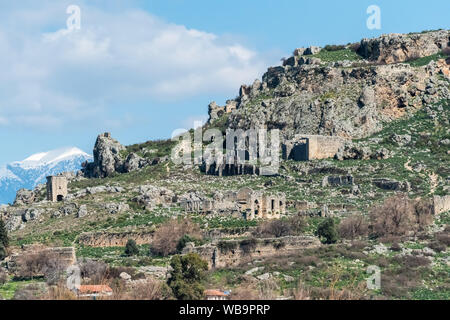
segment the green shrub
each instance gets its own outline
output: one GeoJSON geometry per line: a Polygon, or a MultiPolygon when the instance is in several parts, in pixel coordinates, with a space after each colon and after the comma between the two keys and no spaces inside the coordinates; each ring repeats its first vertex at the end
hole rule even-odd
{"type": "Polygon", "coordinates": [[[199,300],[203,298],[204,288],[202,284],[206,277],[205,273],[208,268],[207,262],[202,259],[197,253],[190,253],[184,256],[178,255],[172,257],[170,265],[173,269],[170,274],[171,275],[167,282],[168,286],[171,288],[174,295],[178,300],[199,300]]]}
{"type": "Polygon", "coordinates": [[[335,222],[332,218],[328,218],[322,222],[318,227],[317,232],[317,236],[318,236],[323,239],[323,243],[328,244],[332,244],[337,242],[338,236],[337,230],[335,222]]]}
{"type": "Polygon", "coordinates": [[[139,254],[139,248],[138,248],[136,243],[133,239],[129,239],[126,244],[125,249],[125,254],[128,256],[134,256],[139,254]]]}
{"type": "Polygon", "coordinates": [[[0,261],[4,259],[7,255],[7,249],[9,245],[9,240],[6,228],[4,224],[3,220],[0,219],[0,261]]]}

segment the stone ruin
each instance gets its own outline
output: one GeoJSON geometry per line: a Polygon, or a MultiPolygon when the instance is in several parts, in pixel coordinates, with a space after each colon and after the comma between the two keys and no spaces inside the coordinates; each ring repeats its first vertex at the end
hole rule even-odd
{"type": "Polygon", "coordinates": [[[237,102],[234,100],[228,100],[225,106],[221,106],[217,105],[214,101],[209,104],[208,109],[209,118],[208,122],[211,123],[211,122],[216,120],[223,116],[225,114],[230,113],[237,108],[237,102]]]}
{"type": "Polygon", "coordinates": [[[258,239],[236,240],[224,240],[196,247],[193,243],[188,243],[183,250],[182,254],[193,253],[197,253],[207,262],[209,268],[225,268],[239,265],[259,259],[269,257],[283,255],[299,255],[304,249],[320,247],[321,243],[319,239],[315,237],[305,236],[286,236],[288,237],[258,239]]]}
{"type": "Polygon", "coordinates": [[[282,145],[282,159],[287,160],[304,161],[325,159],[328,158],[333,158],[339,150],[345,143],[346,140],[340,137],[336,136],[306,135],[297,135],[294,139],[288,140],[282,145]]]}
{"type": "Polygon", "coordinates": [[[66,177],[62,176],[51,176],[47,177],[47,198],[49,201],[56,202],[62,201],[67,197],[68,193],[67,187],[68,181],[66,177]]]}
{"type": "Polygon", "coordinates": [[[242,217],[247,220],[260,219],[277,219],[286,212],[286,200],[285,195],[281,193],[275,194],[267,194],[261,191],[255,191],[250,188],[244,188],[236,192],[228,192],[223,195],[216,195],[215,199],[204,199],[192,197],[188,199],[181,199],[179,203],[182,208],[187,212],[214,213],[214,212],[229,213],[238,217],[242,217]]]}

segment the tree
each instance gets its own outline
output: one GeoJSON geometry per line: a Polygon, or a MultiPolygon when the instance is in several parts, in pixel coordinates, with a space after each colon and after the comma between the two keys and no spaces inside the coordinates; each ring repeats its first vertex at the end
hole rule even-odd
{"type": "Polygon", "coordinates": [[[136,243],[133,239],[129,239],[126,244],[125,250],[125,254],[128,256],[134,256],[139,254],[139,248],[138,248],[136,243]]]}
{"type": "Polygon", "coordinates": [[[368,236],[368,224],[365,220],[363,216],[359,214],[356,215],[353,215],[346,218],[340,222],[338,229],[339,234],[340,238],[353,240],[359,237],[368,236]]]}
{"type": "Polygon", "coordinates": [[[165,223],[158,228],[154,233],[152,242],[151,247],[151,253],[155,255],[166,256],[178,253],[177,251],[180,247],[179,248],[180,240],[186,235],[192,238],[201,239],[202,235],[199,226],[188,219],[186,220],[172,220],[165,223]]]}
{"type": "Polygon", "coordinates": [[[180,300],[198,300],[202,299],[204,290],[202,283],[205,279],[205,272],[208,268],[207,262],[202,259],[197,253],[190,253],[184,256],[178,255],[172,257],[170,266],[172,267],[171,276],[168,280],[167,284],[172,290],[175,297],[180,300]]]}
{"type": "Polygon", "coordinates": [[[2,219],[0,219],[0,260],[2,260],[6,257],[7,253],[7,249],[9,245],[9,240],[6,228],[2,219]]]}
{"type": "Polygon", "coordinates": [[[319,224],[317,231],[317,235],[322,238],[324,238],[324,242],[325,244],[329,244],[336,243],[338,238],[338,236],[335,223],[333,219],[331,218],[326,218],[323,222],[319,224]]]}

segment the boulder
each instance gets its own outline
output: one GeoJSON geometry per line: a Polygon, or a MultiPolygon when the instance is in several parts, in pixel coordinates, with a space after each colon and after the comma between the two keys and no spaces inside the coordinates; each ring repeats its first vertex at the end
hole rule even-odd
{"type": "Polygon", "coordinates": [[[394,143],[400,146],[403,146],[409,144],[411,141],[411,136],[407,134],[401,135],[396,134],[392,134],[390,137],[390,140],[394,143]]]}
{"type": "Polygon", "coordinates": [[[28,205],[34,203],[36,199],[36,196],[34,192],[30,190],[24,189],[19,189],[21,190],[17,191],[16,196],[14,203],[14,205],[28,205]]]}
{"type": "Polygon", "coordinates": [[[123,165],[123,171],[126,173],[139,170],[139,169],[143,168],[149,164],[148,160],[145,159],[141,157],[134,153],[130,153],[132,154],[129,154],[123,165]]]}
{"type": "Polygon", "coordinates": [[[94,161],[90,163],[84,163],[82,171],[87,178],[103,178],[108,177],[117,172],[122,173],[123,171],[123,165],[124,161],[122,157],[121,152],[127,149],[117,141],[111,137],[110,133],[105,133],[100,135],[99,135],[96,141],[93,152],[94,157],[94,161]]]}
{"type": "Polygon", "coordinates": [[[40,217],[41,213],[42,213],[40,209],[34,208],[30,208],[29,210],[28,208],[22,216],[23,221],[26,222],[36,220],[40,217]]]}
{"type": "Polygon", "coordinates": [[[132,280],[131,279],[132,277],[128,274],[124,272],[123,272],[119,275],[120,277],[120,278],[126,281],[132,280]]]}
{"type": "Polygon", "coordinates": [[[408,181],[402,182],[397,181],[388,179],[373,179],[373,184],[378,187],[385,190],[398,191],[409,192],[411,188],[410,184],[408,181]]]}
{"type": "Polygon", "coordinates": [[[8,232],[10,232],[23,228],[24,224],[23,223],[22,214],[12,214],[6,219],[5,228],[6,228],[8,232]]]}
{"type": "Polygon", "coordinates": [[[78,212],[78,207],[76,203],[70,203],[66,204],[59,209],[60,214],[64,216],[70,215],[74,214],[78,212]]]}
{"type": "Polygon", "coordinates": [[[81,205],[77,213],[77,218],[81,218],[87,216],[85,215],[89,215],[88,214],[87,206],[85,205],[81,205]]]}
{"type": "Polygon", "coordinates": [[[103,205],[105,209],[109,214],[115,214],[119,213],[124,212],[130,209],[129,205],[125,203],[107,203],[103,205]]]}

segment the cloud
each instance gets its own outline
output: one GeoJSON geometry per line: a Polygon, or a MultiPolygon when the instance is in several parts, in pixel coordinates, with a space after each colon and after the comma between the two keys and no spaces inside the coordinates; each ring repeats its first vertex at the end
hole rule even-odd
{"type": "Polygon", "coordinates": [[[8,122],[35,127],[42,120],[42,126],[59,125],[70,122],[83,121],[83,117],[96,116],[101,119],[100,115],[108,111],[109,105],[134,101],[159,100],[172,102],[203,94],[226,94],[237,91],[240,84],[253,82],[265,69],[267,62],[256,52],[229,38],[167,22],[144,11],[129,9],[117,11],[105,11],[87,4],[81,5],[81,29],[72,31],[66,29],[65,20],[68,16],[63,5],[47,1],[37,8],[35,4],[18,7],[9,5],[0,17],[0,51],[2,55],[0,81],[0,125],[8,122]]]}

